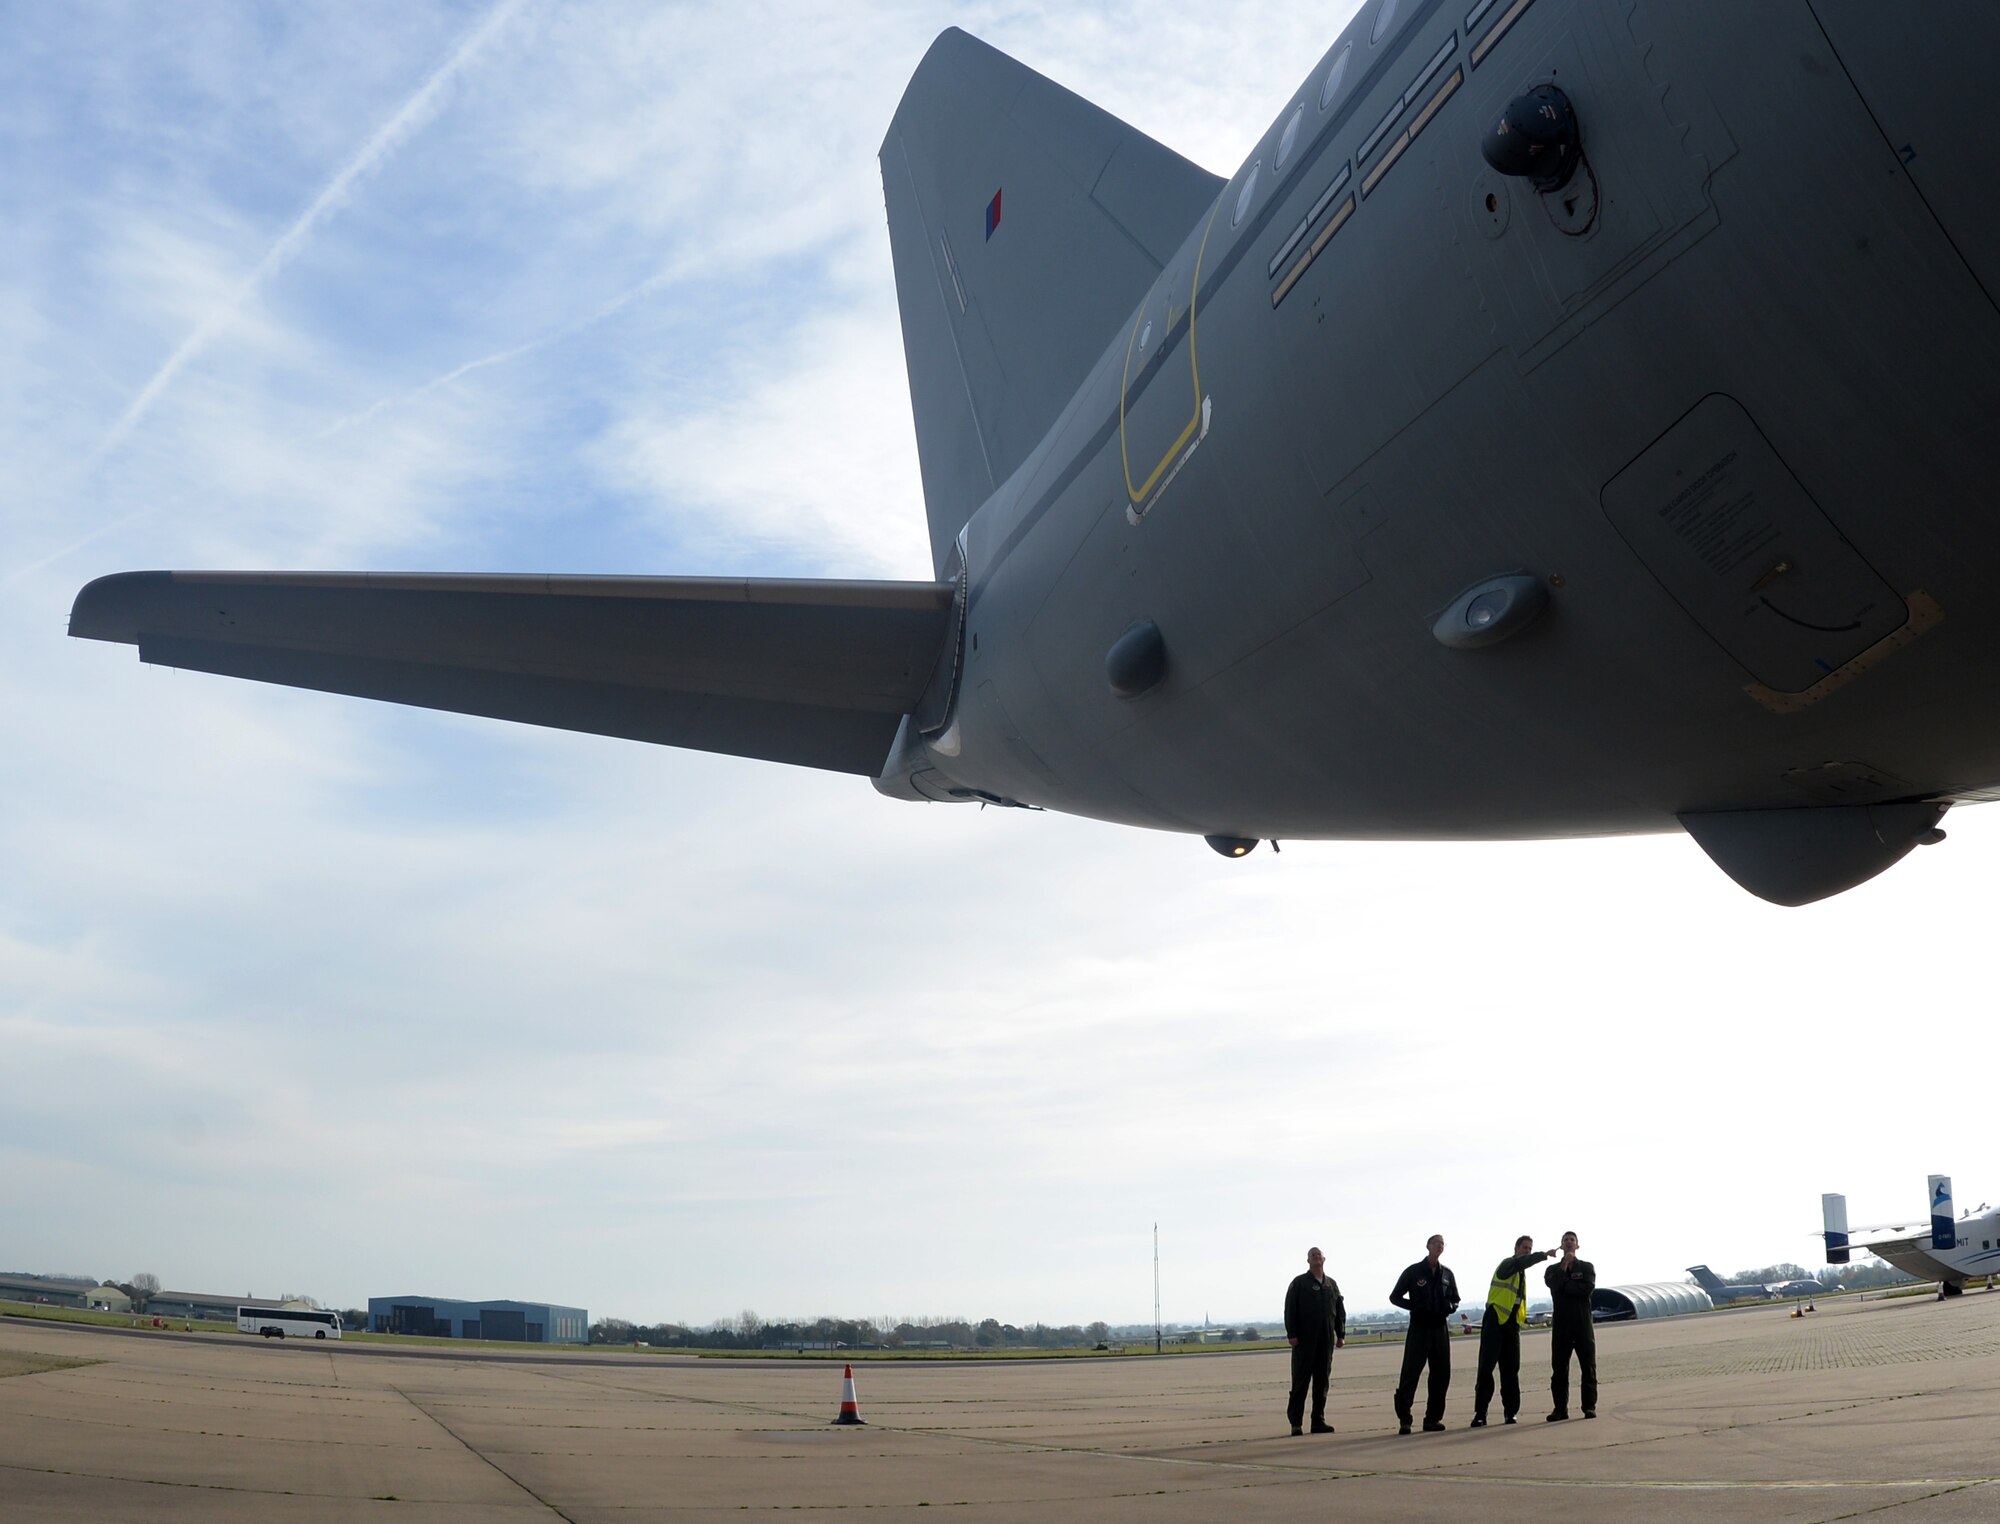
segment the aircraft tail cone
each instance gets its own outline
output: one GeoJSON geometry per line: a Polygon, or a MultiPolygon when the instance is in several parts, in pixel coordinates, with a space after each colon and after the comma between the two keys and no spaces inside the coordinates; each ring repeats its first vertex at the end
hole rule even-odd
{"type": "Polygon", "coordinates": [[[849,1363],[844,1368],[842,1395],[838,1416],[830,1422],[836,1425],[861,1425],[866,1422],[859,1416],[852,1367],[849,1363]]]}

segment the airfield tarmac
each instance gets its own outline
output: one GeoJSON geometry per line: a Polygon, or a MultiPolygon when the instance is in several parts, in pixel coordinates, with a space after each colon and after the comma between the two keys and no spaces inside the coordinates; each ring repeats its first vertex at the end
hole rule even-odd
{"type": "Polygon", "coordinates": [[[1474,1341],[1456,1341],[1449,1433],[1398,1437],[1389,1406],[1400,1346],[1357,1347],[1337,1354],[1327,1437],[1289,1437],[1283,1419],[1287,1364],[1283,1353],[1035,1362],[863,1364],[856,1371],[865,1429],[829,1428],[840,1394],[840,1366],[808,1361],[736,1362],[600,1351],[484,1359],[450,1352],[390,1356],[358,1343],[332,1347],[107,1332],[0,1318],[0,1517],[13,1524],[47,1520],[698,1520],[819,1511],[872,1519],[983,1519],[1170,1520],[1544,1518],[1553,1511],[1591,1519],[1815,1521],[1886,1515],[1901,1524],[2000,1518],[2000,1294],[1954,1300],[1838,1301],[1799,1321],[1773,1306],[1599,1329],[1602,1405],[1596,1421],[1545,1425],[1547,1335],[1525,1338],[1523,1423],[1469,1431],[1474,1341]],[[28,1374],[40,1355],[102,1363],[28,1374]]]}

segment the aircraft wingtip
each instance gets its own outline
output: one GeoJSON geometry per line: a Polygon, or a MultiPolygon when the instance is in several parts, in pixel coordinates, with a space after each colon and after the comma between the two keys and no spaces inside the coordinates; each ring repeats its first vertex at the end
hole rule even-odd
{"type": "Polygon", "coordinates": [[[173,574],[164,570],[111,573],[88,582],[77,594],[71,610],[68,633],[73,637],[135,644],[139,637],[140,614],[155,593],[169,585],[173,574]]]}

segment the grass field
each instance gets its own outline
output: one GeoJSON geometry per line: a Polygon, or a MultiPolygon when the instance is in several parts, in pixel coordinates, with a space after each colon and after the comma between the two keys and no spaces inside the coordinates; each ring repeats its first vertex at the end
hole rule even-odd
{"type": "MultiPolygon", "coordinates": [[[[778,1359],[828,1362],[1009,1360],[1150,1357],[1156,1353],[1150,1341],[1129,1343],[1105,1352],[1086,1347],[1048,1349],[1025,1347],[944,1350],[854,1349],[800,1351],[699,1349],[676,1346],[592,1345],[535,1346],[555,1351],[588,1349],[594,1353],[625,1353],[638,1360],[663,1354],[725,1360],[778,1359]]],[[[153,1330],[151,1315],[109,1313],[0,1301],[0,1315],[26,1319],[153,1330]]],[[[342,1341],[462,1349],[519,1350],[520,1343],[371,1333],[344,1329],[342,1341]]],[[[1163,1354],[1171,1356],[1231,1353],[1276,1348],[1282,1340],[1272,1339],[1248,1342],[1193,1344],[1166,1343],[1163,1354]]],[[[234,1332],[233,1323],[172,1319],[157,1330],[163,1337],[187,1331],[212,1334],[234,1332]]],[[[1350,1344],[1381,1341],[1377,1336],[1350,1338],[1350,1344]]]]}
{"type": "MultiPolygon", "coordinates": [[[[1014,1361],[1127,1358],[1156,1355],[1152,1342],[1132,1341],[1105,1351],[1084,1347],[1046,1349],[1029,1347],[963,1348],[949,1350],[859,1349],[784,1351],[765,1349],[728,1350],[623,1344],[532,1346],[535,1350],[560,1357],[561,1353],[624,1354],[636,1360],[665,1355],[716,1360],[776,1360],[829,1363],[1014,1361]]],[[[0,1300],[0,1316],[152,1330],[151,1315],[101,1313],[0,1300]]],[[[521,1351],[520,1342],[459,1339],[344,1331],[342,1340],[368,1344],[504,1351],[521,1351]]],[[[1248,1352],[1282,1347],[1284,1341],[1275,1337],[1258,1341],[1222,1343],[1166,1343],[1160,1353],[1165,1358],[1248,1352]]],[[[162,1338],[187,1331],[210,1334],[235,1332],[233,1322],[163,1320],[162,1338]]],[[[1402,1342],[1402,1331],[1350,1335],[1348,1347],[1402,1342]]],[[[1934,1285],[1868,1291],[1866,1298],[1936,1295],[1934,1285]]],[[[1784,1304],[1760,1302],[1715,1309],[1719,1313],[1741,1312],[1784,1304]]]]}
{"type": "MultiPolygon", "coordinates": [[[[960,1348],[951,1350],[853,1349],[803,1351],[668,1349],[640,1349],[639,1354],[666,1352],[690,1354],[719,1359],[759,1359],[782,1358],[832,1362],[891,1361],[963,1361],[969,1359],[1022,1360],[1046,1359],[1152,1357],[1157,1353],[1152,1342],[1148,1340],[1115,1345],[1107,1351],[1089,1347],[1043,1348],[1026,1347],[960,1348]]],[[[1182,1343],[1169,1339],[1158,1353],[1164,1357],[1238,1353],[1280,1348],[1285,1341],[1276,1337],[1254,1341],[1182,1343]]],[[[1388,1333],[1349,1336],[1348,1347],[1403,1340],[1401,1329],[1388,1333]]],[[[631,1346],[595,1346],[625,1348],[631,1346]]]]}
{"type": "MultiPolygon", "coordinates": [[[[116,1327],[131,1327],[150,1326],[150,1318],[131,1314],[102,1312],[0,1300],[0,1314],[26,1319],[116,1327]]],[[[205,1329],[224,1327],[229,1325],[197,1323],[195,1327],[205,1329]]]]}
{"type": "Polygon", "coordinates": [[[0,1378],[31,1375],[59,1370],[85,1367],[101,1363],[97,1360],[68,1358],[31,1351],[12,1351],[0,1350],[0,1378]]]}

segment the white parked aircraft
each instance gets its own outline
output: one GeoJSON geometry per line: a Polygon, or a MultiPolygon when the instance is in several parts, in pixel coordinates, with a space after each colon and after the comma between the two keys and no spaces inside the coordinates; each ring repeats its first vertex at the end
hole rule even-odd
{"type": "Polygon", "coordinates": [[[1929,1176],[1930,1215],[1923,1219],[1849,1227],[1844,1194],[1828,1193],[1821,1196],[1828,1264],[1847,1264],[1851,1248],[1861,1249],[1920,1279],[1938,1281],[1941,1297],[1961,1294],[1966,1281],[2000,1273],[2000,1211],[1983,1204],[1955,1219],[1950,1177],[1929,1176]],[[1855,1243],[1850,1235],[1874,1233],[1886,1236],[1855,1243]]]}

